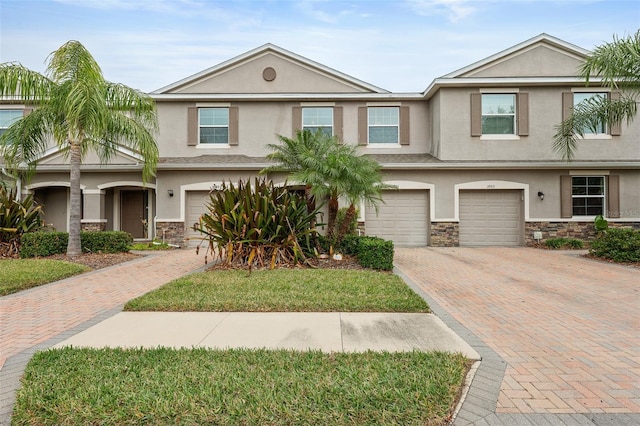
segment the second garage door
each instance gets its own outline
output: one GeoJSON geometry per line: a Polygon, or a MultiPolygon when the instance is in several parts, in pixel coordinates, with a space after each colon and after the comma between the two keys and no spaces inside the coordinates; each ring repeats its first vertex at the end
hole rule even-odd
{"type": "Polygon", "coordinates": [[[187,246],[197,246],[200,242],[204,234],[193,230],[193,225],[198,222],[201,215],[207,211],[207,207],[206,207],[210,200],[209,191],[188,191],[186,195],[185,226],[185,237],[188,238],[186,242],[187,246]]]}
{"type": "Polygon", "coordinates": [[[523,244],[523,238],[522,191],[518,190],[471,190],[460,192],[459,213],[459,238],[460,246],[517,246],[523,244]]]}
{"type": "Polygon", "coordinates": [[[365,211],[365,231],[367,235],[380,237],[394,242],[398,246],[426,246],[428,242],[429,207],[427,190],[401,190],[397,191],[384,191],[383,196],[385,203],[380,205],[377,217],[374,207],[367,207],[365,211]]]}

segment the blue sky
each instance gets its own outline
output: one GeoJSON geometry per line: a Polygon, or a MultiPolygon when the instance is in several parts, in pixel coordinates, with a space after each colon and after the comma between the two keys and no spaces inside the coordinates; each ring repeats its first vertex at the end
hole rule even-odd
{"type": "Polygon", "coordinates": [[[78,40],[86,46],[102,67],[106,78],[145,91],[155,90],[267,43],[271,43],[382,88],[395,92],[421,92],[434,79],[545,32],[586,49],[612,40],[614,35],[623,36],[632,34],[640,28],[640,0],[488,1],[472,0],[432,0],[362,1],[305,0],[295,1],[271,0],[254,1],[246,0],[221,1],[201,0],[0,0],[0,62],[17,61],[34,70],[44,73],[46,56],[68,40],[78,40]]]}

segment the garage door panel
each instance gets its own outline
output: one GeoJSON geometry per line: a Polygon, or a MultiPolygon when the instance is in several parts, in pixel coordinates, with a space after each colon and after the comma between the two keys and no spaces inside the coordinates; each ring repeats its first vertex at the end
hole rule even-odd
{"type": "Polygon", "coordinates": [[[199,244],[203,235],[199,232],[192,229],[193,225],[199,222],[199,219],[202,214],[208,211],[207,206],[210,201],[210,196],[209,191],[190,191],[186,193],[185,233],[186,237],[190,239],[186,242],[188,246],[195,246],[199,244]]]}
{"type": "Polygon", "coordinates": [[[523,224],[521,194],[521,190],[500,190],[484,191],[460,191],[459,215],[460,219],[459,236],[461,246],[476,246],[497,245],[508,246],[521,245],[523,241],[523,224]]]}
{"type": "Polygon", "coordinates": [[[365,229],[367,235],[373,235],[392,241],[398,246],[426,246],[428,241],[428,190],[401,190],[399,191],[384,191],[383,196],[385,204],[380,205],[378,211],[379,213],[377,217],[373,207],[367,207],[365,211],[365,229]]]}

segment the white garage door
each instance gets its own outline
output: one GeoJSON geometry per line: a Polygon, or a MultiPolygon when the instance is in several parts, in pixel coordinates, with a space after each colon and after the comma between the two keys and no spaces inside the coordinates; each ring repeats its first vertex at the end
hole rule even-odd
{"type": "Polygon", "coordinates": [[[387,191],[383,193],[384,204],[380,204],[377,216],[374,208],[368,206],[365,211],[365,231],[367,235],[376,236],[393,241],[396,246],[426,246],[428,242],[429,207],[427,190],[401,190],[397,191],[387,191]]]}
{"type": "Polygon", "coordinates": [[[461,246],[517,246],[523,244],[522,190],[492,190],[488,191],[478,190],[476,191],[461,191],[459,203],[459,241],[461,246]]]}
{"type": "Polygon", "coordinates": [[[198,222],[201,215],[207,211],[207,207],[206,207],[210,200],[209,191],[190,191],[186,193],[185,231],[185,236],[189,239],[185,242],[189,246],[197,246],[200,242],[203,236],[201,233],[193,230],[193,225],[198,222]]]}

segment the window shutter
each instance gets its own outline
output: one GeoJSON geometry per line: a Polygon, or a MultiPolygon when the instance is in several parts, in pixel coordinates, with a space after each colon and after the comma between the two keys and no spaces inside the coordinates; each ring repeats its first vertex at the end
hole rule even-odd
{"type": "Polygon", "coordinates": [[[343,107],[334,107],[333,112],[333,134],[338,140],[341,144],[343,141],[343,107]]]}
{"type": "Polygon", "coordinates": [[[197,107],[188,107],[188,127],[187,146],[194,146],[198,144],[198,111],[197,107]]]}
{"type": "Polygon", "coordinates": [[[298,131],[302,130],[302,108],[300,107],[293,107],[292,110],[292,135],[295,139],[295,137],[298,131]]]}
{"type": "Polygon", "coordinates": [[[229,140],[228,142],[230,146],[237,146],[239,143],[239,107],[229,107],[229,140]]]}
{"type": "Polygon", "coordinates": [[[358,107],[358,145],[367,145],[368,141],[368,111],[367,107],[358,107]]]}
{"type": "Polygon", "coordinates": [[[572,199],[572,177],[569,175],[561,175],[561,195],[561,218],[570,218],[573,216],[572,199]]]}
{"type": "Polygon", "coordinates": [[[620,218],[619,187],[619,175],[611,175],[608,177],[607,198],[607,211],[605,216],[609,218],[620,218]]]}
{"type": "Polygon", "coordinates": [[[410,111],[408,106],[404,106],[400,107],[399,116],[400,122],[399,135],[399,139],[400,145],[410,145],[410,111]]]}
{"type": "Polygon", "coordinates": [[[573,93],[571,92],[563,92],[562,95],[562,121],[564,121],[570,118],[572,114],[573,106],[573,93]]]}
{"type": "Polygon", "coordinates": [[[517,96],[518,120],[517,127],[519,136],[529,136],[529,94],[520,92],[517,96]]]}
{"type": "MultiPolygon", "coordinates": [[[[622,122],[618,121],[610,124],[610,134],[613,136],[620,136],[621,134],[621,123],[622,122]]],[[[610,100],[613,101],[619,101],[621,96],[620,92],[611,92],[610,96],[610,100]]]]}
{"type": "Polygon", "coordinates": [[[481,93],[471,93],[471,136],[482,136],[482,120],[481,93]]]}

